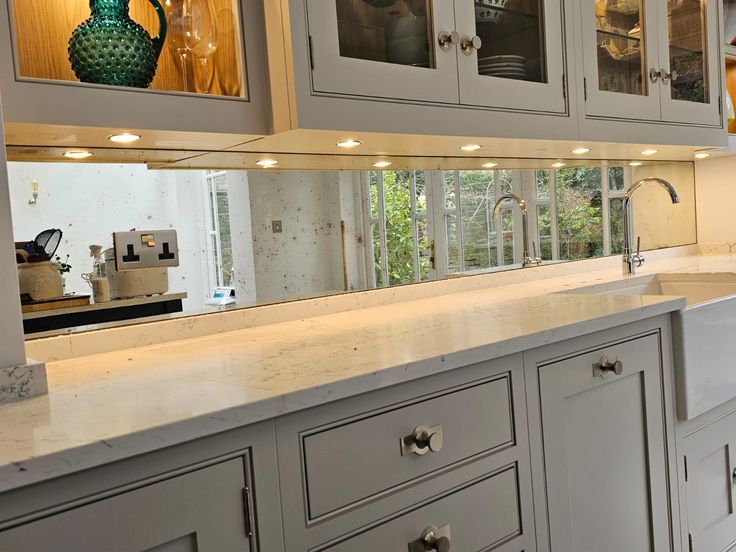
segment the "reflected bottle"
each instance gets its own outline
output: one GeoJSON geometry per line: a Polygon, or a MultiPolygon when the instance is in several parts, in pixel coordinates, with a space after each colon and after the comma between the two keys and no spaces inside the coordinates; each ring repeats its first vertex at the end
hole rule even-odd
{"type": "Polygon", "coordinates": [[[69,41],[68,51],[70,63],[75,74],[80,81],[99,84],[145,88],[149,87],[156,73],[158,60],[166,37],[167,27],[165,11],[158,0],[149,0],[156,11],[159,21],[159,35],[153,39],[144,28],[129,17],[129,0],[90,0],[91,16],[76,28],[69,41]]]}

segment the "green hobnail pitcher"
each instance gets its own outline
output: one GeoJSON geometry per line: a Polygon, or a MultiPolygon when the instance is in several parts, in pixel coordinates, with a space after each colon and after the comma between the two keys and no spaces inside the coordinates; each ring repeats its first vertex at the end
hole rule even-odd
{"type": "Polygon", "coordinates": [[[69,59],[73,70],[78,79],[83,82],[120,86],[147,88],[155,76],[158,60],[166,37],[167,27],[166,15],[163,7],[158,0],[149,0],[156,11],[159,19],[159,34],[154,38],[140,25],[129,17],[129,0],[90,0],[91,16],[77,27],[70,37],[68,49],[69,59]]]}

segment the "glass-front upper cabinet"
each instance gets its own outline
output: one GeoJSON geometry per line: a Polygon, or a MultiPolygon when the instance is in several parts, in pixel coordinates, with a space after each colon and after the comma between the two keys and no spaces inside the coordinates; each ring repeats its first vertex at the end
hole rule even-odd
{"type": "Polygon", "coordinates": [[[582,5],[583,26],[586,112],[590,115],[607,116],[625,119],[640,119],[720,125],[719,98],[718,32],[716,3],[699,0],[583,0],[582,5]]]}
{"type": "Polygon", "coordinates": [[[662,115],[664,120],[668,120],[715,125],[720,123],[720,68],[716,3],[705,0],[667,0],[666,4],[667,16],[666,32],[662,34],[660,64],[660,78],[665,86],[663,93],[662,115]]]}
{"type": "Polygon", "coordinates": [[[455,32],[454,8],[452,0],[307,0],[313,85],[315,91],[362,96],[458,103],[456,47],[459,38],[455,32]]]}
{"type": "Polygon", "coordinates": [[[456,0],[457,29],[461,36],[458,51],[461,102],[465,104],[524,109],[549,112],[564,112],[566,108],[564,82],[564,54],[565,50],[561,0],[456,0]]]}
{"type": "Polygon", "coordinates": [[[147,89],[169,92],[200,94],[248,99],[240,8],[237,0],[12,0],[9,5],[17,78],[31,80],[81,82],[86,84],[147,89]]]}

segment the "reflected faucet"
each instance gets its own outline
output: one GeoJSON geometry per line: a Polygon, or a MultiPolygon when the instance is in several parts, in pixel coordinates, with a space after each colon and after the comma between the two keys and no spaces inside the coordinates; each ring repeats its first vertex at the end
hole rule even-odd
{"type": "Polygon", "coordinates": [[[513,193],[509,193],[501,196],[497,201],[493,210],[493,220],[498,219],[503,203],[509,200],[515,201],[518,205],[522,212],[523,250],[523,259],[522,268],[529,266],[541,265],[542,261],[537,255],[536,246],[532,241],[532,246],[534,257],[530,256],[529,249],[528,222],[528,208],[525,200],[521,197],[513,193]]]}
{"type": "Polygon", "coordinates": [[[633,216],[631,199],[634,193],[645,185],[649,183],[659,184],[667,190],[674,205],[680,203],[680,199],[679,194],[675,187],[667,181],[663,179],[655,177],[646,177],[636,182],[625,192],[623,202],[623,223],[624,237],[623,266],[623,272],[626,276],[635,274],[637,268],[641,266],[645,260],[640,253],[640,238],[637,239],[637,244],[636,253],[632,254],[633,245],[632,240],[632,234],[630,226],[633,216]]]}

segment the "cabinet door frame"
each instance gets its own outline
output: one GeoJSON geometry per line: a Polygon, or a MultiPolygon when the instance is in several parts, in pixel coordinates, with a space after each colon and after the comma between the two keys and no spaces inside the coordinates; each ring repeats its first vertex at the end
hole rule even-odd
{"type": "Polygon", "coordinates": [[[656,0],[643,0],[646,36],[644,61],[645,67],[644,79],[647,84],[647,95],[626,94],[599,90],[598,52],[595,19],[595,2],[591,0],[583,0],[580,4],[582,48],[581,56],[583,65],[585,112],[587,116],[621,119],[648,120],[657,121],[661,120],[661,99],[662,87],[660,81],[652,82],[649,76],[650,70],[660,66],[658,53],[660,26],[656,0]]]}
{"type": "MultiPolygon", "coordinates": [[[[670,122],[679,122],[707,126],[721,127],[722,123],[721,100],[721,84],[722,80],[721,71],[722,61],[720,51],[720,31],[717,2],[710,0],[701,0],[701,5],[704,5],[705,59],[708,90],[708,103],[691,102],[672,99],[671,94],[671,81],[664,83],[660,80],[656,83],[661,89],[661,106],[662,120],[670,122]]],[[[667,73],[671,71],[669,56],[669,35],[668,16],[666,7],[663,3],[661,7],[663,12],[658,19],[660,27],[658,33],[658,47],[660,54],[659,69],[667,73]]]]}
{"type": "MultiPolygon", "coordinates": [[[[555,113],[568,113],[567,94],[568,70],[565,31],[566,2],[562,0],[539,0],[544,12],[540,16],[544,24],[545,52],[547,75],[547,82],[534,82],[478,75],[478,50],[474,50],[471,55],[465,55],[460,47],[456,48],[459,75],[460,101],[461,105],[468,105],[534,112],[555,113]]],[[[457,25],[457,31],[461,37],[466,36],[471,37],[477,35],[474,0],[455,0],[457,25]]]]}
{"type": "Polygon", "coordinates": [[[668,498],[672,521],[669,527],[671,546],[667,551],[681,552],[686,549],[686,534],[678,518],[681,496],[684,491],[678,484],[682,475],[675,445],[676,408],[674,400],[675,386],[674,381],[670,315],[664,315],[601,331],[571,340],[523,352],[527,397],[528,417],[538,552],[551,552],[546,470],[543,448],[541,409],[539,394],[538,366],[554,360],[560,360],[647,335],[657,331],[659,335],[661,350],[662,380],[661,384],[664,419],[663,427],[665,454],[667,458],[668,498]]]}
{"type": "Polygon", "coordinates": [[[336,0],[306,0],[307,47],[311,49],[311,90],[316,93],[337,94],[368,98],[430,102],[457,104],[459,100],[457,76],[457,61],[454,48],[444,52],[437,44],[437,34],[442,31],[451,32],[455,27],[454,5],[451,0],[432,0],[431,13],[426,14],[431,21],[430,39],[435,45],[433,49],[437,66],[431,69],[353,58],[341,57],[340,52],[336,0]]]}

